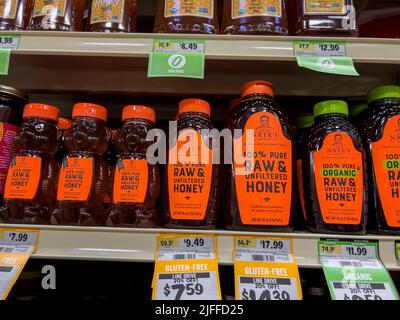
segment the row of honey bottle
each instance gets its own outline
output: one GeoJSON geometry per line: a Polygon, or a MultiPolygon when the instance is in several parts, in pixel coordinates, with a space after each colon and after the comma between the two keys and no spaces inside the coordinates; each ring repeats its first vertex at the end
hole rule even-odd
{"type": "MultiPolygon", "coordinates": [[[[154,33],[198,33],[211,34],[220,32],[227,34],[287,35],[290,34],[296,35],[357,35],[358,30],[355,10],[353,0],[275,0],[269,1],[259,0],[158,0],[154,33]],[[219,11],[222,11],[222,28],[219,27],[219,11]]],[[[135,32],[138,5],[137,0],[3,0],[0,6],[0,30],[48,30],[71,31],[117,32],[135,32]]]]}
{"type": "Polygon", "coordinates": [[[224,140],[223,152],[216,157],[224,157],[223,165],[213,161],[216,150],[209,145],[210,133],[214,126],[210,119],[210,106],[205,100],[187,99],[180,102],[176,133],[166,151],[148,152],[155,144],[147,138],[155,123],[155,110],[145,106],[126,106],[122,113],[123,126],[115,134],[113,146],[117,157],[110,174],[103,156],[108,151],[111,134],[106,126],[107,110],[99,105],[81,103],[74,106],[71,126],[57,126],[58,109],[49,105],[29,104],[25,107],[22,126],[15,137],[16,153],[11,162],[7,175],[3,205],[0,209],[1,222],[15,223],[124,226],[129,227],[152,227],[160,225],[175,228],[214,228],[217,223],[220,203],[223,211],[222,219],[226,228],[239,230],[288,231],[293,228],[297,203],[301,208],[308,227],[315,232],[350,233],[366,233],[368,218],[374,230],[396,233],[400,232],[400,88],[395,86],[380,87],[371,91],[368,97],[368,110],[363,116],[362,139],[358,130],[348,119],[347,102],[336,100],[324,101],[315,105],[313,118],[299,120],[296,138],[293,133],[284,109],[275,101],[272,85],[265,81],[252,81],[244,85],[241,99],[231,108],[226,121],[226,127],[232,134],[232,140],[224,140]],[[55,156],[61,140],[65,152],[60,169],[55,156]],[[103,205],[109,189],[112,202],[106,212],[103,205]],[[158,164],[164,152],[166,166],[158,164]],[[195,147],[188,148],[188,141],[197,141],[195,147]],[[162,205],[156,203],[161,189],[162,205]],[[160,176],[160,166],[164,169],[162,180],[160,176]],[[231,159],[225,155],[231,149],[231,159]]]}
{"type": "Polygon", "coordinates": [[[313,115],[304,116],[297,121],[297,163],[299,207],[297,211],[302,213],[302,219],[311,230],[345,233],[365,233],[367,229],[384,233],[399,234],[400,228],[400,86],[383,86],[371,90],[368,95],[368,103],[354,106],[349,112],[346,102],[338,100],[325,101],[314,106],[313,115]]]}

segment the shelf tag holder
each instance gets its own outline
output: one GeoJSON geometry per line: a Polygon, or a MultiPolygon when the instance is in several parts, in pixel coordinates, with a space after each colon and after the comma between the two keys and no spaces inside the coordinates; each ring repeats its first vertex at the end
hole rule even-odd
{"type": "Polygon", "coordinates": [[[347,47],[346,42],[340,41],[299,40],[301,41],[293,41],[293,51],[299,66],[315,71],[332,74],[352,76],[359,76],[359,75],[355,68],[352,57],[347,56],[347,47]]]}
{"type": "Polygon", "coordinates": [[[370,241],[349,241],[323,240],[318,242],[318,252],[319,260],[322,265],[332,300],[399,300],[399,296],[391,278],[388,272],[379,258],[378,243],[370,241]]]}
{"type": "Polygon", "coordinates": [[[156,260],[152,286],[153,290],[152,299],[155,300],[221,300],[221,293],[218,269],[217,248],[217,239],[214,235],[188,234],[163,234],[158,236],[157,241],[156,260]]]}
{"type": "Polygon", "coordinates": [[[19,35],[7,34],[1,34],[0,37],[0,75],[8,75],[11,50],[14,50],[18,49],[20,42],[20,37],[19,35]]]}
{"type": "Polygon", "coordinates": [[[236,300],[302,300],[301,283],[298,268],[293,253],[293,240],[289,238],[265,237],[239,236],[235,236],[233,240],[233,245],[234,249],[233,253],[235,284],[235,294],[236,300]]]}
{"type": "Polygon", "coordinates": [[[179,77],[200,79],[204,79],[205,57],[205,40],[179,40],[181,39],[169,40],[155,39],[153,43],[153,51],[149,54],[148,73],[148,77],[179,77]]]}
{"type": "Polygon", "coordinates": [[[0,299],[5,300],[19,277],[25,265],[30,257],[35,251],[39,241],[40,231],[29,229],[30,230],[7,228],[0,228],[0,299]]]}

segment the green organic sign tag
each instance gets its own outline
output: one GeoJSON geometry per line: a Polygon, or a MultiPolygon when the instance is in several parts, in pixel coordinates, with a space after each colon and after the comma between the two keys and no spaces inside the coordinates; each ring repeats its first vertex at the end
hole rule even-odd
{"type": "Polygon", "coordinates": [[[376,242],[360,241],[319,241],[318,248],[319,260],[322,265],[332,300],[400,300],[397,291],[389,274],[379,258],[378,250],[378,246],[376,242]]]}
{"type": "Polygon", "coordinates": [[[4,50],[0,50],[0,75],[8,75],[9,69],[10,56],[11,50],[7,49],[2,49],[4,50]]]}
{"type": "Polygon", "coordinates": [[[293,41],[293,51],[299,66],[315,71],[333,74],[353,76],[359,76],[359,75],[355,68],[352,58],[347,56],[347,52],[346,43],[342,41],[327,41],[307,40],[293,41]]]}
{"type": "Polygon", "coordinates": [[[204,79],[205,55],[205,41],[191,40],[154,40],[153,51],[149,56],[148,73],[148,77],[181,77],[201,79],[204,79]]]}
{"type": "Polygon", "coordinates": [[[359,75],[354,66],[352,58],[348,57],[330,57],[308,56],[297,56],[297,62],[299,66],[315,71],[333,74],[353,76],[359,76],[359,75]]]}
{"type": "Polygon", "coordinates": [[[396,256],[398,263],[399,265],[400,263],[400,242],[398,241],[396,241],[395,248],[396,256]]]}

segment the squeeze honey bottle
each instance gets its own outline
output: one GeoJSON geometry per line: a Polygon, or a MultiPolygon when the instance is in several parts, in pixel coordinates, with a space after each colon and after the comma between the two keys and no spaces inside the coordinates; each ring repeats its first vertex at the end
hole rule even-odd
{"type": "Polygon", "coordinates": [[[59,112],[58,108],[45,104],[27,104],[24,109],[23,114],[23,121],[20,129],[15,137],[14,141],[16,148],[16,152],[11,161],[5,185],[4,205],[0,210],[0,220],[9,223],[42,224],[50,224],[50,212],[55,204],[56,197],[57,181],[59,166],[57,162],[54,158],[54,154],[58,148],[61,133],[57,126],[59,112]]]}
{"type": "Polygon", "coordinates": [[[34,0],[34,4],[28,28],[30,30],[44,30],[51,31],[49,30],[60,31],[82,31],[83,27],[83,16],[86,4],[86,0],[34,0]]]}
{"type": "Polygon", "coordinates": [[[177,135],[169,149],[168,156],[168,162],[164,182],[164,222],[166,227],[174,228],[215,228],[217,217],[219,165],[213,162],[213,152],[208,131],[214,129],[210,116],[211,112],[209,103],[199,99],[187,99],[180,102],[179,107],[179,117],[177,123],[177,135]]]}
{"type": "Polygon", "coordinates": [[[105,211],[103,205],[104,198],[107,190],[109,177],[107,165],[102,156],[106,152],[110,138],[110,133],[106,126],[107,116],[107,109],[99,105],[88,103],[79,103],[74,105],[72,115],[72,126],[64,132],[64,143],[68,155],[64,158],[60,172],[57,193],[57,205],[52,214],[51,220],[51,224],[77,225],[84,225],[89,226],[100,225],[104,225],[106,220],[105,211]]]}
{"type": "Polygon", "coordinates": [[[270,1],[260,0],[224,0],[223,21],[222,29],[225,34],[243,34],[266,35],[288,35],[288,25],[285,0],[274,0],[270,1]]]}
{"type": "Polygon", "coordinates": [[[241,102],[232,109],[228,127],[233,134],[232,153],[233,157],[232,164],[228,165],[228,173],[224,182],[226,186],[224,215],[227,228],[236,230],[283,231],[291,230],[293,226],[295,210],[295,179],[293,173],[295,161],[294,141],[287,116],[282,108],[274,99],[272,84],[266,81],[257,80],[246,83],[243,87],[241,102]]]}
{"type": "Polygon", "coordinates": [[[370,183],[369,214],[372,229],[379,232],[391,234],[400,234],[400,121],[400,86],[381,86],[370,91],[368,95],[368,110],[364,122],[362,131],[368,158],[370,183]]]}
{"type": "Polygon", "coordinates": [[[97,32],[134,32],[136,29],[137,1],[135,0],[92,0],[90,14],[90,31],[97,32]]]}
{"type": "Polygon", "coordinates": [[[206,34],[213,34],[218,33],[219,29],[218,16],[218,0],[158,0],[156,20],[154,28],[154,33],[183,33],[206,34]]]}
{"type": "Polygon", "coordinates": [[[112,203],[108,213],[107,225],[121,227],[156,227],[160,219],[156,205],[156,201],[159,195],[160,189],[160,183],[159,170],[157,164],[149,164],[146,158],[147,149],[151,143],[146,140],[147,133],[154,128],[156,117],[155,110],[147,106],[131,105],[123,109],[122,119],[123,123],[122,127],[117,134],[115,144],[115,148],[118,154],[117,161],[113,170],[113,174],[112,203]]]}
{"type": "Polygon", "coordinates": [[[305,204],[308,215],[308,225],[311,230],[316,232],[361,234],[366,232],[367,214],[367,181],[365,159],[365,155],[361,138],[357,130],[348,119],[348,106],[345,101],[335,100],[327,100],[314,105],[314,114],[315,124],[311,127],[306,152],[304,170],[305,170],[304,183],[305,204]]]}
{"type": "Polygon", "coordinates": [[[0,4],[0,30],[24,30],[28,25],[33,5],[33,0],[3,0],[0,4]]]}
{"type": "Polygon", "coordinates": [[[288,3],[290,10],[294,13],[292,18],[294,31],[294,35],[311,36],[358,36],[358,28],[356,12],[354,4],[355,0],[289,0],[288,3]]]}

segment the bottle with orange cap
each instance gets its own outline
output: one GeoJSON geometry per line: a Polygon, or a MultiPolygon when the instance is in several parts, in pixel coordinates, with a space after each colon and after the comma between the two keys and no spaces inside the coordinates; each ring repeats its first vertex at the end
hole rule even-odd
{"type": "Polygon", "coordinates": [[[227,228],[238,230],[255,230],[286,231],[292,229],[295,210],[294,202],[295,198],[293,169],[294,165],[294,146],[293,137],[287,117],[282,107],[275,101],[272,84],[266,81],[252,81],[245,84],[242,91],[242,100],[234,109],[228,123],[228,127],[233,134],[232,153],[233,157],[226,176],[226,185],[224,214],[227,228]]]}
{"type": "Polygon", "coordinates": [[[124,107],[122,115],[123,126],[116,135],[115,146],[118,155],[112,176],[113,181],[112,196],[112,203],[108,212],[107,225],[119,227],[156,227],[160,220],[159,213],[156,207],[156,201],[159,195],[160,189],[160,181],[158,165],[148,163],[146,156],[147,149],[152,144],[146,140],[147,133],[154,128],[155,124],[156,116],[155,110],[147,106],[133,105],[124,107]]]}
{"type": "Polygon", "coordinates": [[[171,136],[168,157],[168,162],[165,177],[164,200],[164,222],[166,227],[177,228],[215,228],[217,217],[218,191],[219,164],[213,163],[213,152],[210,140],[210,133],[206,131],[215,129],[210,119],[211,110],[208,102],[198,99],[187,99],[180,102],[179,107],[179,117],[177,123],[177,133],[172,141],[171,136]]]}
{"type": "Polygon", "coordinates": [[[56,153],[55,155],[55,159],[60,163],[61,163],[66,154],[66,152],[63,140],[63,133],[72,126],[72,121],[69,119],[60,117],[58,121],[58,126],[61,131],[62,135],[62,138],[60,142],[59,149],[56,153]]]}
{"type": "Polygon", "coordinates": [[[11,162],[9,168],[6,181],[4,206],[0,208],[0,221],[11,223],[42,224],[50,224],[50,214],[55,204],[56,197],[57,181],[59,166],[57,162],[54,158],[54,154],[58,149],[61,133],[57,125],[59,113],[59,109],[50,105],[34,103],[26,105],[23,112],[23,120],[21,128],[15,137],[14,142],[16,149],[16,153],[11,162]]]}
{"type": "Polygon", "coordinates": [[[83,225],[88,226],[105,224],[105,211],[103,207],[103,202],[107,189],[109,179],[107,165],[102,156],[106,152],[110,138],[110,133],[106,126],[107,118],[107,109],[99,105],[88,103],[79,103],[74,105],[72,115],[72,126],[64,132],[64,142],[67,152],[67,156],[63,159],[59,177],[57,193],[57,205],[51,216],[51,224],[78,225],[83,225]]]}

